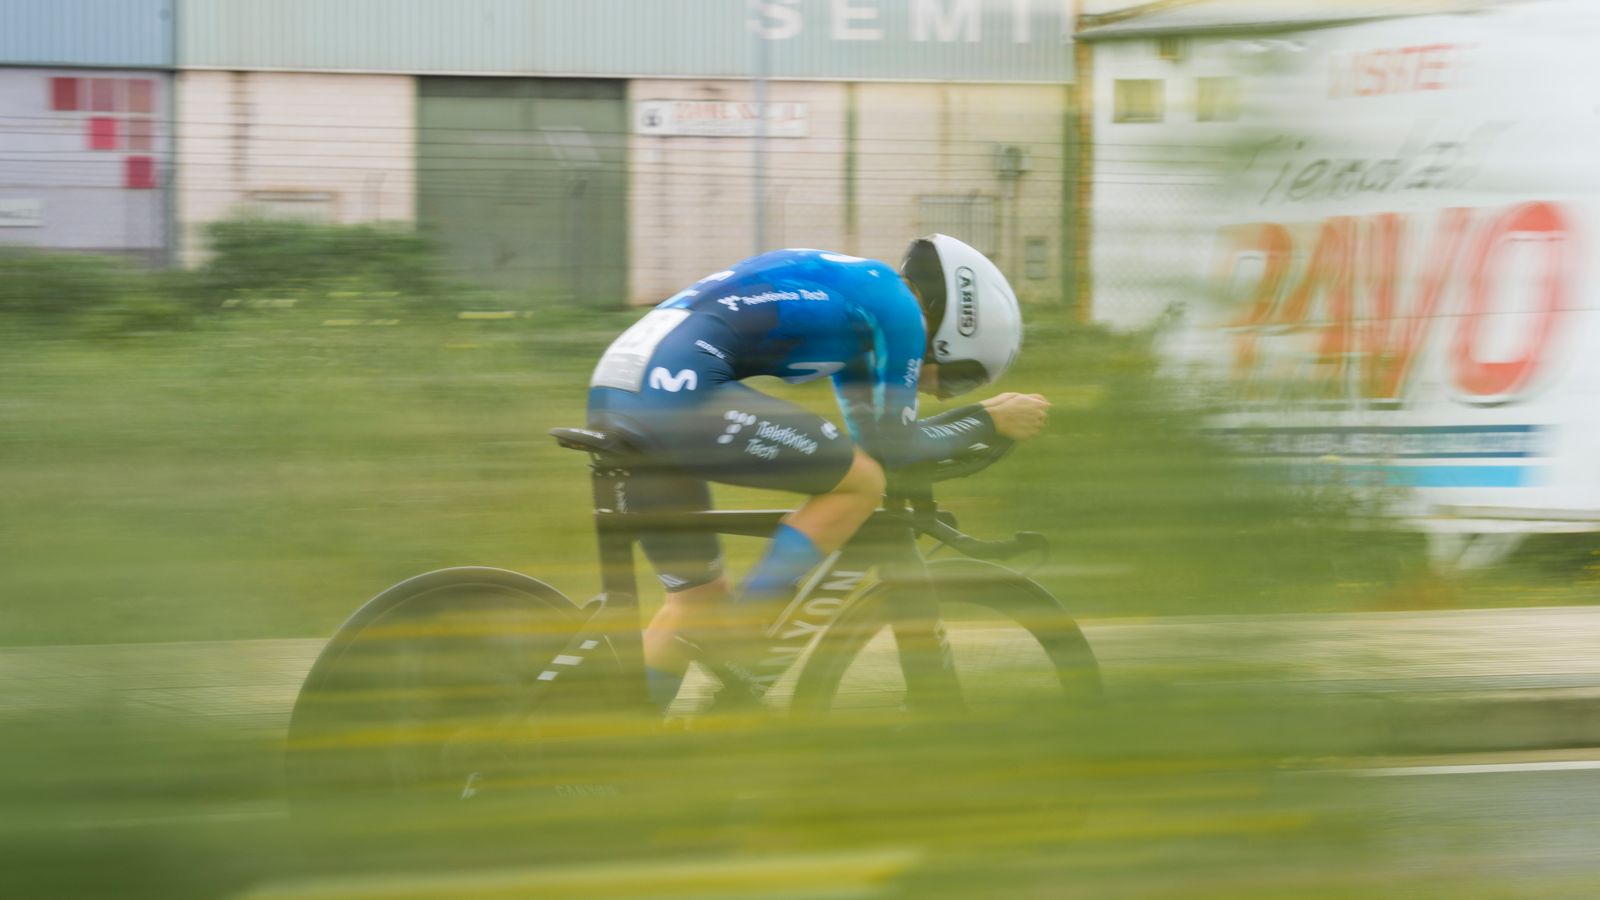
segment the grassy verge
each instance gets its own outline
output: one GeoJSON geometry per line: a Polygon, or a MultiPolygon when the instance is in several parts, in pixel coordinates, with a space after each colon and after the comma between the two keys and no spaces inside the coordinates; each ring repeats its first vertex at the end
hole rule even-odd
{"type": "MultiPolygon", "coordinates": [[[[0,362],[0,576],[8,601],[0,645],[325,636],[363,600],[397,580],[434,567],[470,563],[529,571],[580,599],[596,587],[584,459],[549,442],[547,428],[582,422],[585,379],[599,352],[637,313],[554,309],[519,318],[331,326],[304,310],[262,310],[219,316],[199,329],[98,341],[13,332],[0,362]]],[[[1076,721],[1068,735],[1027,717],[912,735],[819,728],[666,734],[644,728],[582,735],[561,751],[580,763],[616,765],[642,792],[625,807],[512,802],[485,824],[366,816],[346,836],[383,871],[427,869],[437,885],[485,859],[513,867],[492,883],[512,895],[530,885],[582,878],[586,896],[633,896],[627,874],[686,879],[683,895],[760,895],[742,878],[797,896],[783,874],[819,858],[853,871],[898,861],[886,896],[1196,896],[1350,896],[1448,896],[1462,888],[1386,862],[1373,834],[1389,801],[1344,781],[1281,775],[1286,760],[1345,752],[1362,733],[1362,712],[1255,693],[1189,696],[1153,684],[1128,686],[1111,716],[1076,721]]],[[[1077,331],[1036,314],[1026,360],[1004,387],[1043,391],[1058,403],[1049,432],[982,476],[944,487],[945,503],[979,536],[1030,528],[1051,535],[1058,552],[1037,576],[1081,615],[1159,615],[1385,608],[1412,603],[1421,573],[1419,541],[1401,533],[1347,530],[1334,510],[1311,511],[1275,482],[1225,460],[1194,438],[1192,416],[1165,403],[1139,341],[1077,331]]],[[[12,739],[0,748],[0,795],[11,812],[0,854],[18,895],[205,897],[285,879],[322,877],[283,818],[277,780],[281,736],[214,724],[155,722],[127,709],[20,712],[2,711],[12,739]]],[[[1553,567],[1532,560],[1429,597],[1432,603],[1567,602],[1581,598],[1588,550],[1571,544],[1553,567]]],[[[761,385],[828,413],[827,386],[761,385]]],[[[771,506],[785,498],[719,488],[723,505],[771,506]]],[[[755,548],[736,548],[736,568],[755,548]]]]}
{"type": "MultiPolygon", "coordinates": [[[[594,590],[584,460],[547,440],[548,427],[582,422],[585,378],[600,350],[636,313],[565,310],[500,320],[335,327],[304,313],[226,316],[202,329],[104,341],[14,333],[0,364],[5,429],[0,435],[0,569],[13,609],[0,623],[0,645],[324,635],[362,600],[396,580],[429,568],[464,563],[504,566],[537,574],[578,598],[594,590]]],[[[943,489],[945,501],[978,534],[1031,528],[1051,535],[1058,551],[1039,576],[1086,615],[1148,615],[1569,602],[1584,599],[1593,556],[1581,541],[1538,544],[1531,562],[1443,588],[1423,576],[1420,539],[1403,533],[1346,530],[1337,516],[1313,517],[1271,480],[1229,463],[1193,437],[1193,418],[1164,403],[1138,341],[1074,331],[1037,315],[1026,359],[1004,387],[1043,391],[1058,404],[1049,432],[991,471],[943,489]]],[[[794,387],[762,385],[829,414],[833,403],[825,385],[794,387]]],[[[771,507],[790,498],[719,488],[719,503],[771,507]]]]}

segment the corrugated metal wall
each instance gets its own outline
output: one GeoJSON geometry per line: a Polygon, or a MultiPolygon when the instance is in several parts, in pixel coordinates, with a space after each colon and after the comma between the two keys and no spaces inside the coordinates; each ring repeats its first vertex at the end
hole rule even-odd
{"type": "Polygon", "coordinates": [[[431,77],[418,79],[417,196],[419,228],[445,251],[454,275],[465,280],[533,294],[540,299],[615,307],[625,301],[627,266],[627,129],[623,81],[431,77]]]}
{"type": "Polygon", "coordinates": [[[0,3],[0,63],[18,65],[98,66],[170,68],[174,65],[173,0],[5,0],[0,3]]]}
{"type": "Polygon", "coordinates": [[[165,74],[135,70],[0,68],[0,231],[0,243],[121,254],[158,262],[165,257],[168,140],[169,78],[165,74]]]}
{"type": "Polygon", "coordinates": [[[260,0],[181,0],[180,64],[186,67],[261,68],[436,73],[621,77],[636,76],[748,77],[757,70],[757,30],[768,36],[769,74],[780,78],[1062,82],[1072,79],[1066,4],[1058,0],[801,0],[755,3],[742,0],[260,0]]]}

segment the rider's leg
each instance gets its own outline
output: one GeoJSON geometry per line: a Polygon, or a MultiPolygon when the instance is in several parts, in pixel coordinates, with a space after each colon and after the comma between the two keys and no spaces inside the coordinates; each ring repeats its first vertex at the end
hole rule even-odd
{"type": "Polygon", "coordinates": [[[879,505],[885,486],[885,476],[880,465],[860,449],[855,447],[851,466],[841,481],[829,492],[815,495],[784,519],[763,557],[742,584],[739,594],[739,601],[764,603],[787,598],[806,574],[826,555],[842,547],[879,505]]]}
{"type": "Polygon", "coordinates": [[[730,633],[752,635],[775,615],[767,604],[787,599],[798,583],[824,556],[843,546],[878,505],[885,487],[881,466],[858,449],[848,473],[830,492],[816,495],[787,516],[764,556],[740,587],[740,602],[730,612],[728,583],[725,578],[668,593],[645,633],[644,648],[652,696],[663,710],[676,695],[690,660],[685,647],[675,639],[680,633],[718,637],[730,633]]]}
{"type": "MultiPolygon", "coordinates": [[[[662,461],[683,480],[667,476],[632,480],[625,508],[633,511],[710,508],[705,480],[811,495],[802,507],[789,515],[739,593],[750,600],[786,599],[798,581],[826,554],[842,546],[879,504],[884,481],[880,466],[855,447],[842,430],[806,409],[733,382],[707,382],[692,397],[648,392],[605,397],[627,408],[609,409],[594,419],[599,426],[625,428],[649,455],[662,461]]],[[[738,620],[776,613],[768,603],[726,604],[727,582],[721,581],[716,537],[700,532],[646,534],[641,542],[670,596],[647,635],[647,657],[659,702],[668,703],[687,662],[674,646],[673,635],[683,632],[715,640],[738,620]],[[729,607],[739,607],[737,617],[728,615],[729,607]]]]}
{"type": "Polygon", "coordinates": [[[729,596],[728,584],[724,578],[718,577],[713,582],[666,593],[662,606],[651,620],[644,633],[644,651],[651,698],[664,711],[676,696],[691,660],[686,648],[676,640],[678,634],[703,628],[706,622],[716,620],[717,613],[724,608],[729,596]]]}
{"type": "MultiPolygon", "coordinates": [[[[714,534],[691,530],[666,529],[642,535],[641,544],[666,591],[664,603],[644,632],[644,653],[650,698],[664,711],[678,693],[690,658],[674,637],[687,623],[703,617],[699,610],[721,608],[730,592],[723,576],[720,543],[714,534]]],[[[637,469],[625,485],[624,508],[637,512],[662,513],[685,513],[710,509],[713,498],[705,481],[668,468],[637,469]]]]}

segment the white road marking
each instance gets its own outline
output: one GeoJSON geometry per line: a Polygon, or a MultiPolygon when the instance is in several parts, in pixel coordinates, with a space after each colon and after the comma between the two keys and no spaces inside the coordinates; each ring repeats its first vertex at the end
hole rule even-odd
{"type": "Polygon", "coordinates": [[[542,681],[549,681],[553,680],[557,677],[558,672],[551,670],[547,670],[540,673],[537,680],[542,681]]]}
{"type": "Polygon", "coordinates": [[[580,664],[583,660],[583,656],[569,655],[559,655],[553,659],[553,665],[574,666],[580,664]]]}
{"type": "Polygon", "coordinates": [[[1515,773],[1553,771],[1600,770],[1600,760],[1568,760],[1543,762],[1422,766],[1357,770],[1354,774],[1364,777],[1386,777],[1515,773]]]}

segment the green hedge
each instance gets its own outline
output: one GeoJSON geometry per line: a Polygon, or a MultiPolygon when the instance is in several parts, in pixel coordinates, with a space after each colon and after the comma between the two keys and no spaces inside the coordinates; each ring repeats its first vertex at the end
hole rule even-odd
{"type": "Polygon", "coordinates": [[[241,310],[296,310],[322,317],[401,317],[441,309],[447,292],[437,275],[436,255],[426,240],[401,227],[384,225],[333,225],[284,220],[236,219],[212,223],[205,231],[211,259],[199,270],[156,271],[121,258],[19,248],[0,248],[0,313],[13,327],[74,328],[99,334],[187,328],[206,317],[241,310]]]}
{"type": "Polygon", "coordinates": [[[412,232],[385,225],[340,226],[290,220],[240,219],[212,223],[206,230],[211,259],[196,275],[196,290],[214,301],[266,293],[288,294],[313,302],[354,294],[386,297],[400,305],[434,298],[440,294],[434,251],[426,240],[412,232]]]}
{"type": "Polygon", "coordinates": [[[48,320],[63,319],[87,311],[115,306],[136,289],[143,274],[124,261],[116,258],[45,252],[20,248],[0,248],[0,314],[17,315],[48,320]]]}

